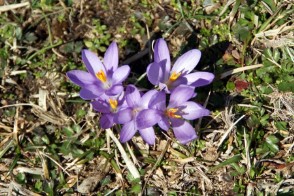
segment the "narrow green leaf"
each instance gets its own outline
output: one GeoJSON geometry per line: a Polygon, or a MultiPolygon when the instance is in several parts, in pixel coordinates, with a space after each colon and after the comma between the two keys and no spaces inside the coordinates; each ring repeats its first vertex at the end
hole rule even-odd
{"type": "Polygon", "coordinates": [[[233,156],[232,158],[228,159],[225,161],[219,164],[214,167],[213,166],[210,170],[209,168],[209,171],[214,171],[220,168],[230,164],[235,163],[241,160],[242,158],[240,154],[233,156]]]}
{"type": "Polygon", "coordinates": [[[261,0],[265,3],[271,8],[272,12],[276,11],[277,8],[275,2],[272,0],[261,0]]]}

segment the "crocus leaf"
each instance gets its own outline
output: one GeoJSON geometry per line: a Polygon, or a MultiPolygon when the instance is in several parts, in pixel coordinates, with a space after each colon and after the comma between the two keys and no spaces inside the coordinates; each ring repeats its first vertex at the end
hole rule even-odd
{"type": "Polygon", "coordinates": [[[220,168],[230,164],[235,163],[241,160],[242,158],[240,154],[239,154],[237,155],[236,155],[231,158],[226,160],[227,161],[222,162],[209,170],[210,171],[214,171],[220,168]]]}
{"type": "Polygon", "coordinates": [[[274,1],[275,0],[261,0],[270,7],[271,11],[276,11],[276,5],[274,1]]]}

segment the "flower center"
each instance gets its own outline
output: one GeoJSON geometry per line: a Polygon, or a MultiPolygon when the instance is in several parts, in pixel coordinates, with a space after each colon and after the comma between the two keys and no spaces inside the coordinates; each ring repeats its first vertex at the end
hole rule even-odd
{"type": "Polygon", "coordinates": [[[96,76],[101,82],[105,83],[107,80],[106,74],[102,71],[104,70],[100,70],[97,74],[96,72],[96,76]]]}
{"type": "Polygon", "coordinates": [[[171,118],[181,118],[181,115],[175,114],[178,112],[178,108],[170,108],[166,110],[166,115],[171,118]]]}
{"type": "Polygon", "coordinates": [[[169,81],[172,82],[173,82],[178,79],[181,74],[179,71],[179,73],[173,72],[172,73],[169,78],[169,81]]]}
{"type": "Polygon", "coordinates": [[[137,115],[142,109],[143,108],[137,107],[135,108],[133,108],[132,113],[133,118],[135,118],[137,115]]]}
{"type": "Polygon", "coordinates": [[[113,99],[109,99],[109,104],[112,110],[115,111],[116,111],[118,104],[117,100],[113,99]]]}

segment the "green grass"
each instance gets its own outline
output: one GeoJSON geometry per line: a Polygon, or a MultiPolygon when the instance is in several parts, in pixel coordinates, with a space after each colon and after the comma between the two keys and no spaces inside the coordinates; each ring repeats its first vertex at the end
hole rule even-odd
{"type": "MultiPolygon", "coordinates": [[[[110,1],[85,1],[81,4],[75,1],[55,1],[32,1],[31,6],[3,12],[0,16],[0,117],[0,195],[7,195],[11,192],[22,195],[73,195],[79,193],[98,195],[157,195],[161,194],[172,195],[245,195],[290,195],[294,192],[293,188],[294,94],[293,5],[288,1],[258,0],[244,1],[184,1],[174,0],[164,4],[153,1],[142,1],[138,4],[132,3],[116,4],[110,1]],[[85,69],[82,63],[80,52],[82,48],[89,48],[102,56],[111,41],[117,41],[120,49],[120,62],[131,61],[132,74],[126,83],[137,82],[138,86],[145,88],[150,86],[145,76],[138,79],[150,61],[149,56],[144,56],[138,60],[130,60],[140,52],[150,40],[161,36],[167,40],[173,59],[193,48],[199,48],[202,52],[202,58],[196,70],[213,72],[217,77],[210,86],[197,89],[196,101],[207,104],[207,108],[211,110],[212,115],[194,123],[199,138],[188,145],[180,145],[169,130],[166,134],[157,129],[156,146],[147,146],[138,135],[121,149],[99,125],[100,115],[94,112],[88,103],[78,97],[79,88],[68,81],[65,75],[67,71],[75,69],[85,69]],[[139,172],[140,179],[134,179],[135,170],[139,172]],[[136,169],[131,170],[127,163],[133,165],[136,169]],[[234,72],[225,75],[230,69],[234,72]]],[[[114,127],[114,136],[119,137],[119,127],[114,127]]]]}

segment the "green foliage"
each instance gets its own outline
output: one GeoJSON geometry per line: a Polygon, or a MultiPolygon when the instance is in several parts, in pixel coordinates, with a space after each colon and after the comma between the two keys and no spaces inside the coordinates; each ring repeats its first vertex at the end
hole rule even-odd
{"type": "Polygon", "coordinates": [[[86,47],[93,51],[98,50],[102,52],[105,52],[106,50],[106,45],[107,47],[110,43],[110,40],[111,36],[108,32],[107,30],[107,26],[102,24],[101,23],[99,19],[96,19],[92,21],[93,28],[92,32],[95,37],[93,39],[89,40],[84,40],[86,47]]]}
{"type": "Polygon", "coordinates": [[[293,86],[294,82],[294,75],[293,77],[294,70],[294,66],[290,59],[291,59],[288,53],[287,54],[285,48],[277,49],[271,49],[267,48],[269,49],[264,50],[264,54],[262,59],[263,61],[264,66],[256,71],[257,76],[263,81],[269,84],[275,84],[280,91],[285,92],[294,92],[293,86]]]}
{"type": "Polygon", "coordinates": [[[252,33],[251,31],[253,28],[253,26],[251,22],[244,19],[240,19],[236,25],[234,26],[233,27],[233,31],[236,37],[236,38],[245,43],[248,43],[252,37],[252,33]]]}
{"type": "Polygon", "coordinates": [[[16,177],[16,181],[21,184],[25,184],[26,182],[26,177],[24,173],[19,173],[14,177],[16,177]]]}
{"type": "Polygon", "coordinates": [[[81,51],[83,47],[83,43],[80,41],[76,41],[78,42],[69,42],[63,45],[61,49],[62,52],[66,54],[75,53],[80,54],[81,51]]]}
{"type": "Polygon", "coordinates": [[[42,192],[43,188],[42,190],[43,186],[42,181],[41,180],[37,180],[34,187],[37,192],[42,192]]]}

